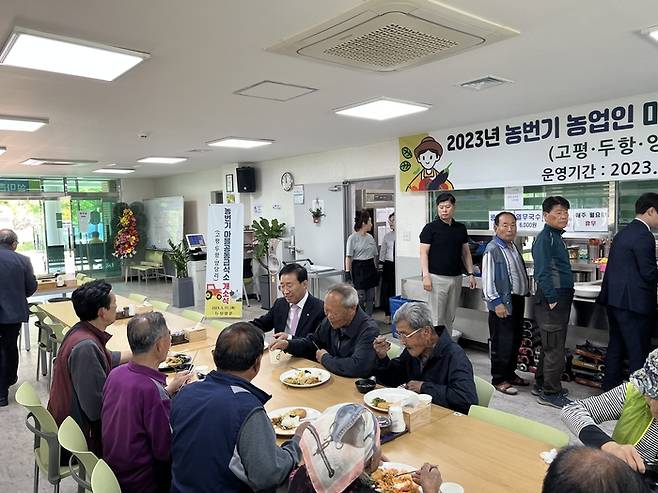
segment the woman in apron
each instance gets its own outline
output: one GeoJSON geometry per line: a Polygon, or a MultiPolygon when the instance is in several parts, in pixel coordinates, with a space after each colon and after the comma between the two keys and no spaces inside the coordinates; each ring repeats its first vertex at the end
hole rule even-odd
{"type": "Polygon", "coordinates": [[[377,267],[378,248],[374,238],[369,233],[372,229],[372,220],[367,210],[356,213],[354,228],[355,232],[348,237],[346,249],[345,268],[348,278],[350,276],[359,296],[359,302],[362,309],[371,316],[374,310],[375,290],[379,283],[379,277],[377,267]]]}

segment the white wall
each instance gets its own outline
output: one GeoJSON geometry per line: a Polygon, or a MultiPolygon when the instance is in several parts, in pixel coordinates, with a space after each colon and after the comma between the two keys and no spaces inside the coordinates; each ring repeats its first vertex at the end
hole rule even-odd
{"type": "Polygon", "coordinates": [[[121,180],[121,201],[129,203],[136,201],[143,201],[143,200],[155,197],[155,184],[153,179],[141,178],[126,178],[121,180]]]}
{"type": "MultiPolygon", "coordinates": [[[[294,227],[294,214],[292,192],[283,191],[280,184],[281,175],[286,171],[292,172],[296,184],[310,184],[381,177],[395,175],[398,187],[397,168],[399,148],[396,139],[384,143],[275,160],[252,164],[256,169],[257,192],[239,195],[239,201],[245,204],[245,224],[251,224],[253,217],[277,218],[294,227]],[[262,206],[261,214],[253,214],[254,205],[262,206]],[[274,209],[275,204],[281,209],[274,209]]],[[[205,232],[207,228],[207,208],[210,198],[210,190],[224,190],[224,174],[234,173],[236,165],[227,165],[213,170],[166,177],[155,180],[154,197],[173,195],[183,195],[185,199],[185,232],[205,232]]],[[[419,257],[419,234],[426,221],[426,193],[415,194],[396,192],[397,252],[398,257],[419,257]]]]}

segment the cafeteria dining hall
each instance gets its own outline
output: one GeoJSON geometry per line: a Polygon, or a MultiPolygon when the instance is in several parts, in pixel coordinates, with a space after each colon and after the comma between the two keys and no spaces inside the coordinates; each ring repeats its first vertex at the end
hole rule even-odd
{"type": "Polygon", "coordinates": [[[644,493],[658,490],[658,10],[654,1],[386,0],[175,1],[171,0],[3,0],[0,19],[0,438],[0,492],[187,493],[360,493],[644,493]]]}

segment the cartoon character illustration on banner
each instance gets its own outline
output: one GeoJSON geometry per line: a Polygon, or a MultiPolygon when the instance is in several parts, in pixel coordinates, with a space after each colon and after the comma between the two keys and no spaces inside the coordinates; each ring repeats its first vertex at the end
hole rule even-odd
{"type": "Polygon", "coordinates": [[[400,138],[400,145],[401,161],[400,165],[401,177],[401,186],[403,191],[417,191],[450,190],[454,189],[453,183],[448,179],[451,163],[442,169],[439,163],[444,152],[443,146],[432,137],[426,134],[400,138]],[[413,158],[416,162],[413,166],[410,161],[413,158]]]}

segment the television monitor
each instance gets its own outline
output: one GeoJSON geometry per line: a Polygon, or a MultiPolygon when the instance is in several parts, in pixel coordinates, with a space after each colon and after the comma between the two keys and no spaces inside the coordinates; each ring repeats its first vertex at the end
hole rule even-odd
{"type": "Polygon", "coordinates": [[[188,245],[191,250],[200,249],[206,247],[204,236],[203,234],[186,234],[185,237],[188,245]]]}

